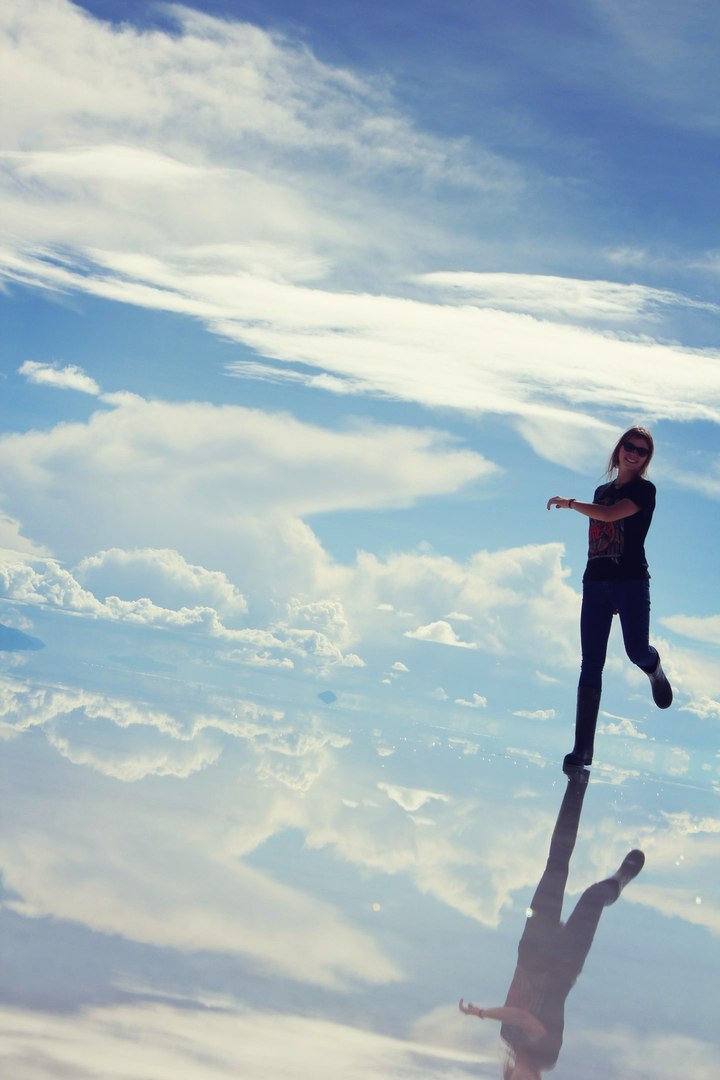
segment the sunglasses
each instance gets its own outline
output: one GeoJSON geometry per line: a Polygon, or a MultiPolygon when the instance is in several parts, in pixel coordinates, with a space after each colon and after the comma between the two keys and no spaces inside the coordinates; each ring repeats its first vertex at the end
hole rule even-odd
{"type": "Polygon", "coordinates": [[[647,457],[650,453],[650,449],[646,447],[637,445],[625,439],[622,443],[622,447],[626,453],[634,453],[643,458],[647,457]]]}

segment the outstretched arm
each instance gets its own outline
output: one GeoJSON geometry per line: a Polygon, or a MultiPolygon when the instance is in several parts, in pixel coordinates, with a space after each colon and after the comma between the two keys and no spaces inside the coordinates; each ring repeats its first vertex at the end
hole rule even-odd
{"type": "Polygon", "coordinates": [[[548,500],[547,505],[548,510],[553,506],[558,509],[562,508],[575,510],[587,517],[606,522],[613,522],[631,516],[639,511],[637,504],[627,497],[610,506],[599,504],[581,502],[575,499],[556,496],[548,500]]]}
{"type": "Polygon", "coordinates": [[[486,1009],[481,1008],[471,1003],[465,1004],[464,999],[460,999],[459,1005],[460,1011],[467,1015],[474,1015],[481,1019],[493,1019],[503,1023],[508,1023],[525,1031],[531,1039],[537,1039],[546,1034],[546,1028],[535,1016],[523,1009],[510,1006],[493,1007],[486,1009]]]}

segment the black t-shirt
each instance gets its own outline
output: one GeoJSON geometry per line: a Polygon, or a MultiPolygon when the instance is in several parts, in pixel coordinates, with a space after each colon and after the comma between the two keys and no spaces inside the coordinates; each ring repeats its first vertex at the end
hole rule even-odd
{"type": "Polygon", "coordinates": [[[653,483],[646,479],[638,477],[619,487],[612,481],[597,488],[593,498],[593,503],[610,506],[627,497],[639,507],[638,512],[620,520],[608,522],[590,518],[588,560],[583,580],[640,580],[649,578],[648,567],[644,549],[644,541],[650,525],[655,507],[656,489],[653,483]]]}
{"type": "MultiPolygon", "coordinates": [[[[521,1028],[505,1021],[501,1027],[501,1038],[515,1050],[524,1049],[537,1068],[552,1069],[557,1061],[563,1042],[565,1001],[578,973],[573,971],[568,977],[562,970],[562,952],[558,945],[558,953],[554,956],[549,946],[546,960],[533,965],[526,970],[518,962],[505,1004],[530,1013],[544,1025],[546,1032],[542,1037],[533,1039],[521,1028]]],[[[556,941],[554,935],[551,940],[556,941]]]]}

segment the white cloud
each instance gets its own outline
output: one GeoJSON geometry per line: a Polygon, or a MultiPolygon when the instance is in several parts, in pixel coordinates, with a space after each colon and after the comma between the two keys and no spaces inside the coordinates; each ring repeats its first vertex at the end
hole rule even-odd
{"type": "Polygon", "coordinates": [[[557,712],[553,709],[541,709],[539,710],[517,710],[513,711],[513,715],[529,719],[547,720],[555,718],[557,712]]]}
{"type": "Polygon", "coordinates": [[[390,799],[409,813],[414,813],[431,801],[449,802],[448,796],[440,793],[381,782],[376,785],[381,790],[385,791],[390,799]]]}
{"type": "Polygon", "coordinates": [[[111,595],[101,600],[55,560],[13,557],[0,561],[0,594],[17,603],[39,604],[101,620],[189,630],[206,638],[227,658],[259,666],[290,666],[297,661],[318,674],[336,667],[363,667],[365,648],[396,648],[401,630],[377,612],[377,597],[390,594],[400,609],[412,606],[424,621],[404,634],[408,638],[497,654],[517,655],[552,641],[555,664],[576,666],[575,645],[578,597],[566,583],[562,545],[552,544],[491,552],[478,552],[463,563],[439,555],[409,553],[382,560],[363,552],[349,565],[293,558],[285,569],[288,590],[305,576],[323,600],[287,599],[279,616],[277,603],[267,607],[267,618],[252,619],[255,625],[236,626],[235,620],[251,621],[251,615],[243,613],[244,601],[230,575],[205,569],[166,549],[143,549],[125,553],[116,548],[81,563],[90,577],[97,568],[99,585],[121,580],[114,575],[127,571],[130,584],[141,584],[167,603],[205,599],[208,603],[174,608],[161,606],[148,597],[125,599],[111,595]],[[459,604],[472,615],[462,639],[447,621],[432,617],[459,604]]]}
{"type": "Polygon", "coordinates": [[[101,1075],[107,1080],[144,1080],[151,1072],[154,1080],[207,1080],[208,1076],[223,1080],[244,1076],[259,1080],[299,1080],[310,1075],[317,1080],[334,1080],[340,1074],[348,1080],[373,1080],[401,1076],[406,1080],[433,1080],[440,1070],[445,1080],[466,1080],[477,1073],[478,1063],[496,1059],[492,1051],[479,1052],[465,1042],[459,1047],[444,1046],[436,1031],[418,1032],[418,1037],[408,1040],[321,1018],[252,1009],[231,1002],[194,1008],[148,1003],[87,1008],[71,1016],[6,1008],[0,1011],[0,1032],[7,1048],[6,1062],[13,1076],[33,1076],[34,1080],[56,1080],[59,1075],[101,1075]]]}
{"type": "Polygon", "coordinates": [[[189,564],[178,552],[170,549],[155,549],[141,548],[128,551],[117,548],[112,548],[83,558],[74,569],[73,575],[81,584],[100,597],[116,596],[129,601],[141,596],[150,598],[155,604],[168,608],[203,606],[213,607],[226,617],[231,618],[244,615],[247,610],[247,602],[223,572],[208,570],[201,566],[189,564]]]}
{"type": "Polygon", "coordinates": [[[461,706],[472,708],[487,708],[487,698],[477,693],[473,693],[472,698],[469,700],[460,698],[456,699],[454,703],[461,706]]]}
{"type": "Polygon", "coordinates": [[[710,616],[698,616],[676,615],[672,616],[661,617],[660,622],[670,630],[683,636],[699,641],[711,644],[720,644],[720,615],[710,616]]]}
{"type": "Polygon", "coordinates": [[[12,10],[0,46],[11,97],[5,109],[6,181],[0,197],[14,230],[1,259],[6,278],[39,288],[77,292],[198,318],[214,331],[250,347],[273,362],[239,361],[241,374],[306,382],[336,393],[363,394],[510,418],[541,456],[582,470],[626,417],[720,420],[718,353],[637,336],[637,322],[651,312],[693,306],[689,298],[648,286],[520,274],[468,274],[449,270],[423,275],[425,301],[397,293],[423,292],[408,272],[464,245],[427,224],[429,193],[443,187],[436,207],[451,205],[446,186],[457,183],[489,194],[493,210],[518,189],[516,172],[493,156],[423,134],[397,112],[386,86],[322,63],[305,47],[253,27],[175,8],[180,33],[147,33],[102,23],[59,0],[46,12],[29,4],[12,10]],[[408,203],[408,184],[395,196],[387,182],[401,168],[424,180],[422,213],[408,203]],[[628,330],[615,335],[564,322],[568,318],[587,323],[628,320],[628,330]],[[464,290],[459,301],[438,302],[437,289],[451,284],[464,290]],[[32,152],[23,141],[28,129],[35,134],[32,152]]]}
{"type": "Polygon", "coordinates": [[[646,1033],[640,1042],[636,1032],[620,1025],[602,1030],[597,1028],[585,1029],[580,1036],[594,1060],[608,1061],[607,1074],[622,1077],[631,1077],[635,1080],[676,1080],[681,1076],[691,1076],[697,1080],[712,1080],[716,1069],[712,1047],[702,1039],[687,1035],[681,1030],[646,1033]]]}
{"type": "Polygon", "coordinates": [[[473,649],[478,647],[476,643],[462,641],[457,635],[449,623],[443,620],[438,620],[427,625],[418,627],[414,630],[405,632],[404,636],[418,640],[468,649],[473,649]]]}
{"type": "Polygon", "coordinates": [[[663,306],[683,306],[719,311],[718,305],[698,302],[670,291],[634,284],[564,278],[555,276],[500,273],[478,273],[446,271],[423,274],[418,281],[443,292],[493,308],[530,313],[548,319],[596,322],[623,322],[640,318],[653,318],[663,306]]]}
{"type": "MultiPolygon", "coordinates": [[[[720,677],[714,645],[711,641],[707,650],[691,650],[675,646],[671,647],[666,643],[658,641],[658,648],[663,659],[663,665],[674,688],[677,688],[684,697],[679,698],[681,709],[704,718],[720,717],[720,677]]],[[[702,624],[701,633],[708,633],[707,628],[702,624]]],[[[697,628],[693,622],[693,630],[697,628]]]]}
{"type": "Polygon", "coordinates": [[[5,261],[7,272],[66,289],[88,291],[107,298],[197,316],[219,333],[284,363],[302,363],[333,376],[332,389],[409,401],[426,406],[504,415],[517,421],[522,433],[542,456],[581,468],[586,462],[569,451],[585,448],[589,438],[606,446],[608,434],[632,416],[660,419],[720,421],[720,383],[716,351],[684,348],[645,338],[634,339],[487,308],[423,302],[389,296],[332,292],[248,275],[199,274],[178,256],[175,262],[103,252],[95,276],[9,255],[5,261]],[[593,417],[599,405],[618,420],[612,426],[593,417]],[[557,427],[561,445],[546,437],[557,427]]]}
{"type": "Polygon", "coordinates": [[[234,580],[241,578],[249,546],[254,551],[254,575],[268,582],[284,577],[281,552],[292,559],[318,565],[328,562],[319,544],[300,517],[331,510],[410,505],[419,498],[452,491],[493,473],[494,466],[435,431],[365,425],[345,431],[331,431],[284,416],[240,407],[166,403],[125,396],[115,407],[95,412],[87,423],[67,423],[45,432],[5,435],[0,441],[1,485],[7,507],[36,541],[48,539],[62,557],[76,562],[91,552],[114,549],[177,549],[189,563],[235,570],[234,580]],[[81,534],[76,527],[79,520],[85,523],[81,534]]]}
{"type": "Polygon", "coordinates": [[[173,715],[164,710],[136,703],[129,699],[70,687],[35,688],[19,680],[0,679],[0,721],[5,736],[31,729],[41,730],[50,744],[67,760],[118,780],[134,783],[148,776],[188,777],[218,760],[223,746],[213,735],[216,731],[235,738],[256,740],[259,736],[279,747],[289,731],[287,726],[274,726],[283,714],[272,710],[264,710],[249,702],[235,700],[232,715],[173,715]],[[132,733],[132,749],[111,734],[113,729],[132,733]],[[103,738],[98,740],[97,731],[103,731],[103,738]]]}
{"type": "Polygon", "coordinates": [[[536,671],[535,674],[539,682],[546,685],[556,685],[560,680],[556,677],[540,671],[536,671]]]}
{"type": "MultiPolygon", "coordinates": [[[[357,655],[343,648],[350,637],[341,604],[337,601],[322,601],[311,605],[295,604],[296,611],[319,609],[332,611],[336,624],[326,626],[327,631],[293,626],[291,619],[278,619],[268,628],[245,627],[238,629],[226,625],[221,616],[227,611],[231,619],[241,617],[246,609],[245,601],[224,574],[189,565],[175,552],[144,552],[139,553],[138,561],[143,570],[169,569],[170,573],[163,584],[161,572],[158,578],[161,588],[171,580],[176,601],[178,586],[204,591],[207,598],[219,603],[220,611],[207,605],[175,608],[160,607],[147,597],[127,600],[111,595],[101,600],[80,585],[73,575],[53,560],[33,560],[33,564],[18,558],[3,559],[0,552],[0,595],[19,603],[47,605],[91,618],[148,626],[191,630],[215,641],[219,649],[231,648],[226,657],[256,666],[293,667],[293,661],[285,654],[290,653],[321,673],[335,667],[363,667],[365,662],[357,655]]],[[[115,549],[112,560],[122,566],[124,553],[115,549]]],[[[128,562],[132,564],[137,553],[130,552],[128,562]]]]}
{"type": "Polygon", "coordinates": [[[668,477],[675,485],[697,492],[710,499],[720,500],[720,454],[706,453],[694,468],[681,468],[670,458],[663,469],[668,477]]]}
{"type": "Polygon", "coordinates": [[[629,718],[618,717],[605,713],[602,715],[610,717],[607,722],[602,722],[599,726],[600,733],[604,733],[612,735],[618,735],[623,737],[641,740],[646,740],[648,737],[646,733],[638,729],[637,724],[629,718]]]}
{"type": "Polygon", "coordinates": [[[3,11],[0,59],[8,81],[4,127],[5,165],[15,173],[19,186],[5,185],[16,231],[38,243],[87,246],[119,241],[144,251],[156,240],[211,251],[213,243],[230,243],[243,265],[312,277],[324,261],[323,249],[384,249],[387,255],[403,236],[421,245],[439,231],[428,224],[422,229],[407,228],[407,184],[391,206],[387,190],[381,200],[371,194],[374,180],[407,169],[432,188],[439,183],[468,187],[478,199],[484,189],[497,195],[516,185],[517,171],[493,154],[472,149],[463,140],[441,140],[419,130],[396,109],[385,79],[375,81],[318,61],[307,46],[243,22],[218,19],[177,5],[172,8],[173,32],[149,31],[98,21],[71,4],[56,0],[50,5],[23,4],[3,11]],[[348,201],[348,184],[333,182],[339,170],[353,178],[353,197],[348,201]],[[27,150],[26,131],[33,130],[33,150],[27,150]]]}
{"type": "MultiPolygon", "coordinates": [[[[63,784],[44,792],[42,800],[29,800],[17,789],[0,843],[0,862],[6,887],[15,896],[5,904],[27,919],[48,916],[86,925],[95,931],[184,952],[202,950],[242,956],[286,978],[336,989],[348,989],[359,981],[374,984],[395,981],[402,973],[371,937],[321,898],[282,884],[242,862],[242,856],[289,822],[291,792],[307,792],[332,763],[331,752],[347,741],[311,727],[299,732],[249,712],[246,716],[194,717],[183,733],[181,722],[167,716],[137,715],[131,704],[70,690],[41,695],[32,689],[16,689],[14,705],[21,705],[30,725],[44,729],[56,750],[65,753],[64,741],[53,737],[59,729],[76,752],[69,757],[87,767],[73,771],[73,799],[67,799],[63,784]],[[117,760],[146,761],[136,724],[165,728],[166,745],[197,756],[207,745],[207,732],[237,736],[231,801],[209,758],[205,770],[177,769],[175,775],[182,778],[182,795],[169,814],[160,813],[156,789],[138,777],[130,800],[124,795],[125,785],[100,783],[97,772],[129,780],[99,760],[97,750],[106,755],[107,730],[101,729],[104,717],[129,735],[118,743],[117,760]]],[[[14,740],[14,753],[27,752],[27,741],[14,740]]]]}
{"type": "MultiPolygon", "coordinates": [[[[403,633],[408,638],[464,648],[480,649],[497,655],[536,652],[541,639],[544,653],[552,641],[554,662],[563,666],[577,666],[576,642],[579,596],[568,586],[561,545],[534,545],[492,552],[479,550],[463,562],[432,553],[408,552],[381,560],[366,551],[359,554],[356,566],[349,569],[343,592],[349,616],[356,626],[363,625],[363,612],[374,611],[378,597],[383,597],[397,609],[416,611],[415,625],[403,633]],[[461,636],[439,612],[463,611],[472,617],[462,623],[461,636]]],[[[374,632],[382,633],[382,624],[373,621],[374,632]]]]}
{"type": "Polygon", "coordinates": [[[9,516],[0,512],[0,556],[5,560],[21,560],[27,556],[47,557],[52,553],[48,548],[34,543],[22,534],[22,524],[9,516]]]}
{"type": "Polygon", "coordinates": [[[28,360],[23,363],[19,369],[19,373],[25,375],[30,382],[42,385],[47,385],[63,389],[70,389],[95,396],[100,393],[100,388],[97,382],[76,365],[67,365],[61,368],[57,365],[38,362],[28,360]]]}

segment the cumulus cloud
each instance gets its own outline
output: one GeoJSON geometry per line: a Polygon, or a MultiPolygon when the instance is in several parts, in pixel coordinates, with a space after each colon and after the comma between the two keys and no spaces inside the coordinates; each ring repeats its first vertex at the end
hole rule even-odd
{"type": "MultiPolygon", "coordinates": [[[[365,662],[358,655],[343,648],[349,636],[341,604],[337,601],[295,606],[296,610],[319,608],[333,611],[337,625],[326,627],[328,633],[315,629],[296,628],[291,621],[279,619],[270,627],[233,628],[222,621],[223,610],[236,619],[246,611],[245,600],[223,574],[190,566],[174,552],[146,552],[139,557],[141,567],[155,569],[154,555],[158,553],[160,566],[180,571],[181,582],[203,590],[220,604],[220,610],[207,605],[175,608],[160,607],[147,597],[127,600],[111,595],[102,600],[80,585],[72,573],[53,560],[36,560],[32,563],[18,559],[0,559],[0,595],[19,603],[45,605],[91,618],[161,628],[187,629],[213,640],[228,658],[256,666],[293,668],[293,661],[287,652],[322,673],[337,665],[341,667],[363,667],[365,662]]],[[[123,553],[115,550],[114,561],[123,565],[123,553]]],[[[92,570],[93,559],[86,562],[92,570]]],[[[175,598],[178,583],[174,579],[175,598]]]]}
{"type": "Polygon", "coordinates": [[[166,710],[137,703],[130,699],[69,687],[33,687],[22,680],[0,679],[0,726],[5,737],[32,729],[40,730],[63,758],[115,779],[133,783],[152,775],[185,778],[217,761],[222,751],[222,743],[212,737],[215,732],[241,739],[271,741],[282,747],[290,735],[290,728],[279,723],[283,713],[262,709],[250,702],[235,701],[232,714],[172,714],[166,710]],[[113,729],[132,733],[132,739],[119,741],[112,736],[113,729]]]}
{"type": "Polygon", "coordinates": [[[74,577],[98,597],[116,596],[129,601],[141,596],[150,598],[156,605],[168,608],[199,606],[213,607],[227,618],[242,616],[247,612],[247,602],[223,572],[208,570],[201,566],[189,564],[178,552],[171,549],[153,549],[145,548],[129,550],[112,548],[83,558],[73,570],[74,577]]]}
{"type": "Polygon", "coordinates": [[[476,643],[465,642],[460,639],[448,622],[440,619],[427,625],[418,627],[414,630],[404,632],[405,636],[413,639],[462,648],[471,649],[478,647],[476,643]]]}
{"type": "MultiPolygon", "coordinates": [[[[579,597],[567,582],[562,545],[533,545],[496,551],[478,551],[464,561],[428,552],[408,552],[381,559],[367,552],[360,552],[355,567],[349,568],[343,593],[350,619],[362,626],[365,612],[374,612],[379,597],[384,597],[398,610],[415,610],[415,625],[404,631],[405,638],[462,648],[479,649],[495,655],[536,652],[538,639],[542,639],[544,652],[552,641],[554,661],[563,666],[576,664],[576,637],[579,597]],[[439,613],[456,610],[472,616],[461,623],[461,634],[439,613]]],[[[372,623],[376,634],[383,634],[383,622],[372,623]]]]}
{"type": "Polygon", "coordinates": [[[604,722],[600,724],[599,732],[641,740],[646,740],[648,737],[646,733],[640,730],[635,722],[629,718],[617,717],[613,717],[609,714],[603,714],[609,718],[604,722]]]}
{"type": "Polygon", "coordinates": [[[493,474],[495,466],[436,431],[366,425],[333,431],[286,416],[241,407],[147,401],[127,394],[110,407],[94,413],[87,423],[66,423],[48,431],[6,435],[0,439],[0,485],[6,506],[36,543],[48,541],[61,558],[73,564],[98,551],[95,562],[81,563],[81,572],[109,585],[115,579],[124,590],[130,578],[153,579],[153,588],[193,596],[221,591],[228,586],[191,567],[213,567],[229,575],[239,593],[265,602],[271,595],[286,603],[289,592],[317,595],[318,577],[331,575],[331,562],[304,518],[324,511],[407,506],[424,497],[452,491],[493,474]],[[170,556],[148,555],[148,550],[180,552],[187,565],[169,564],[170,556]],[[120,556],[117,549],[138,554],[120,556]]]}
{"type": "MultiPolygon", "coordinates": [[[[127,600],[112,594],[101,599],[55,560],[14,557],[0,561],[0,594],[17,603],[38,604],[100,620],[189,631],[201,635],[228,659],[254,665],[292,667],[295,662],[319,673],[338,667],[363,667],[365,648],[396,647],[400,629],[388,625],[377,611],[377,596],[391,594],[400,610],[411,605],[425,621],[404,633],[407,639],[502,655],[536,650],[538,641],[552,641],[555,664],[574,666],[578,596],[567,585],[560,544],[477,553],[462,563],[440,555],[408,553],[382,560],[363,552],[349,565],[322,563],[323,572],[315,575],[315,589],[327,598],[312,601],[290,597],[279,614],[276,604],[268,619],[240,626],[235,620],[251,621],[252,613],[244,613],[244,599],[231,578],[222,572],[206,570],[165,549],[108,550],[79,564],[89,583],[97,571],[97,585],[121,581],[117,574],[127,574],[126,595],[132,595],[141,578],[151,593],[168,602],[189,601],[182,607],[163,607],[147,596],[127,600]],[[446,611],[458,602],[472,615],[461,638],[446,620],[433,618],[437,611],[446,611]],[[195,599],[217,602],[191,605],[195,599]]],[[[393,678],[404,674],[399,667],[391,671],[393,678]]]]}
{"type": "MultiPolygon", "coordinates": [[[[2,680],[0,694],[6,726],[16,732],[30,728],[44,732],[53,748],[76,766],[72,774],[73,797],[69,800],[63,782],[49,787],[40,799],[29,800],[18,788],[0,845],[0,860],[12,910],[29,919],[49,915],[132,940],[183,951],[207,950],[244,957],[290,979],[346,990],[357,982],[384,983],[400,978],[400,970],[366,932],[355,927],[330,904],[244,864],[242,856],[298,818],[292,795],[309,792],[348,740],[310,722],[299,728],[250,703],[235,702],[234,712],[183,715],[76,688],[38,689],[15,680],[2,680]],[[165,806],[147,779],[160,776],[182,784],[182,798],[165,806]],[[232,799],[216,765],[220,748],[233,755],[232,799]],[[158,767],[158,756],[148,752],[148,730],[174,767],[158,767]],[[98,775],[133,782],[133,799],[124,796],[125,784],[101,783],[98,775]]],[[[28,741],[16,738],[9,744],[20,757],[33,751],[28,741]]]]}

